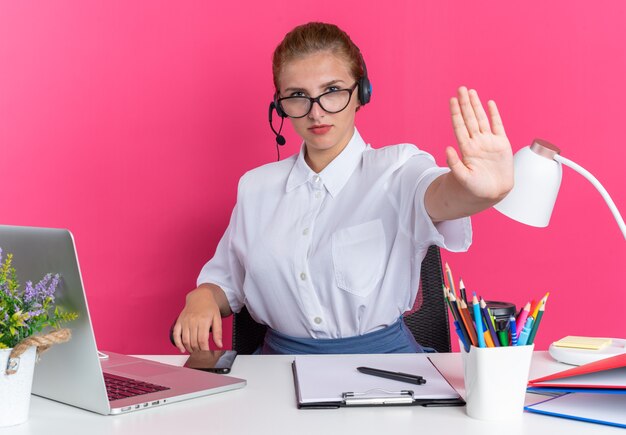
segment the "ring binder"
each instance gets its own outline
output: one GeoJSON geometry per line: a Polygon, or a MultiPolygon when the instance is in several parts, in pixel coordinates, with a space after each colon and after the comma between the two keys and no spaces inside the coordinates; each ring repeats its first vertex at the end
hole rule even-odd
{"type": "Polygon", "coordinates": [[[342,393],[343,404],[347,406],[364,406],[381,405],[404,404],[412,404],[414,401],[414,391],[412,390],[391,391],[383,389],[377,388],[362,392],[346,392],[342,393]],[[368,396],[373,392],[378,392],[382,392],[388,394],[385,396],[368,396]]]}

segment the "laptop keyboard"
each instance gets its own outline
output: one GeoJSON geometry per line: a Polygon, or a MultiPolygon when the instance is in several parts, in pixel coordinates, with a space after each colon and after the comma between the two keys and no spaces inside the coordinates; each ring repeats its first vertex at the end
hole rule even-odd
{"type": "Polygon", "coordinates": [[[170,388],[163,386],[149,383],[106,373],[104,373],[104,378],[108,396],[110,401],[147,394],[160,391],[169,390],[170,388]]]}

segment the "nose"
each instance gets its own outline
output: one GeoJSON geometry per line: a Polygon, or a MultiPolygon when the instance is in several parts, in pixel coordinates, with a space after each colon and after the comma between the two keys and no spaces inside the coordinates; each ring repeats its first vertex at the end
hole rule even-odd
{"type": "Polygon", "coordinates": [[[324,116],[325,112],[320,105],[319,102],[313,102],[312,105],[311,109],[308,115],[309,119],[318,119],[324,116]]]}

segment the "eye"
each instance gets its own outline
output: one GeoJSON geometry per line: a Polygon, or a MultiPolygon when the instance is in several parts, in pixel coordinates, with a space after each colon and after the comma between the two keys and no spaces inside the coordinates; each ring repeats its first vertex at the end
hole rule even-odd
{"type": "Polygon", "coordinates": [[[304,97],[306,96],[304,92],[300,91],[297,91],[293,92],[288,96],[293,97],[304,97]]]}
{"type": "Polygon", "coordinates": [[[337,86],[328,86],[330,87],[326,88],[326,92],[335,92],[340,90],[342,89],[337,86]]]}

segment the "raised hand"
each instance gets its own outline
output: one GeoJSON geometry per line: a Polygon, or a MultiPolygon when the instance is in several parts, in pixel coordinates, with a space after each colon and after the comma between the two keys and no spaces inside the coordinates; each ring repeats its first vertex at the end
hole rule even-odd
{"type": "Polygon", "coordinates": [[[466,87],[459,87],[458,92],[458,97],[451,98],[450,105],[452,124],[461,155],[459,156],[454,148],[450,147],[446,148],[447,163],[454,177],[465,190],[479,199],[497,202],[509,192],[513,185],[513,162],[511,146],[508,140],[495,102],[491,100],[488,103],[489,117],[487,116],[476,91],[472,89],[468,91],[466,87]]]}

